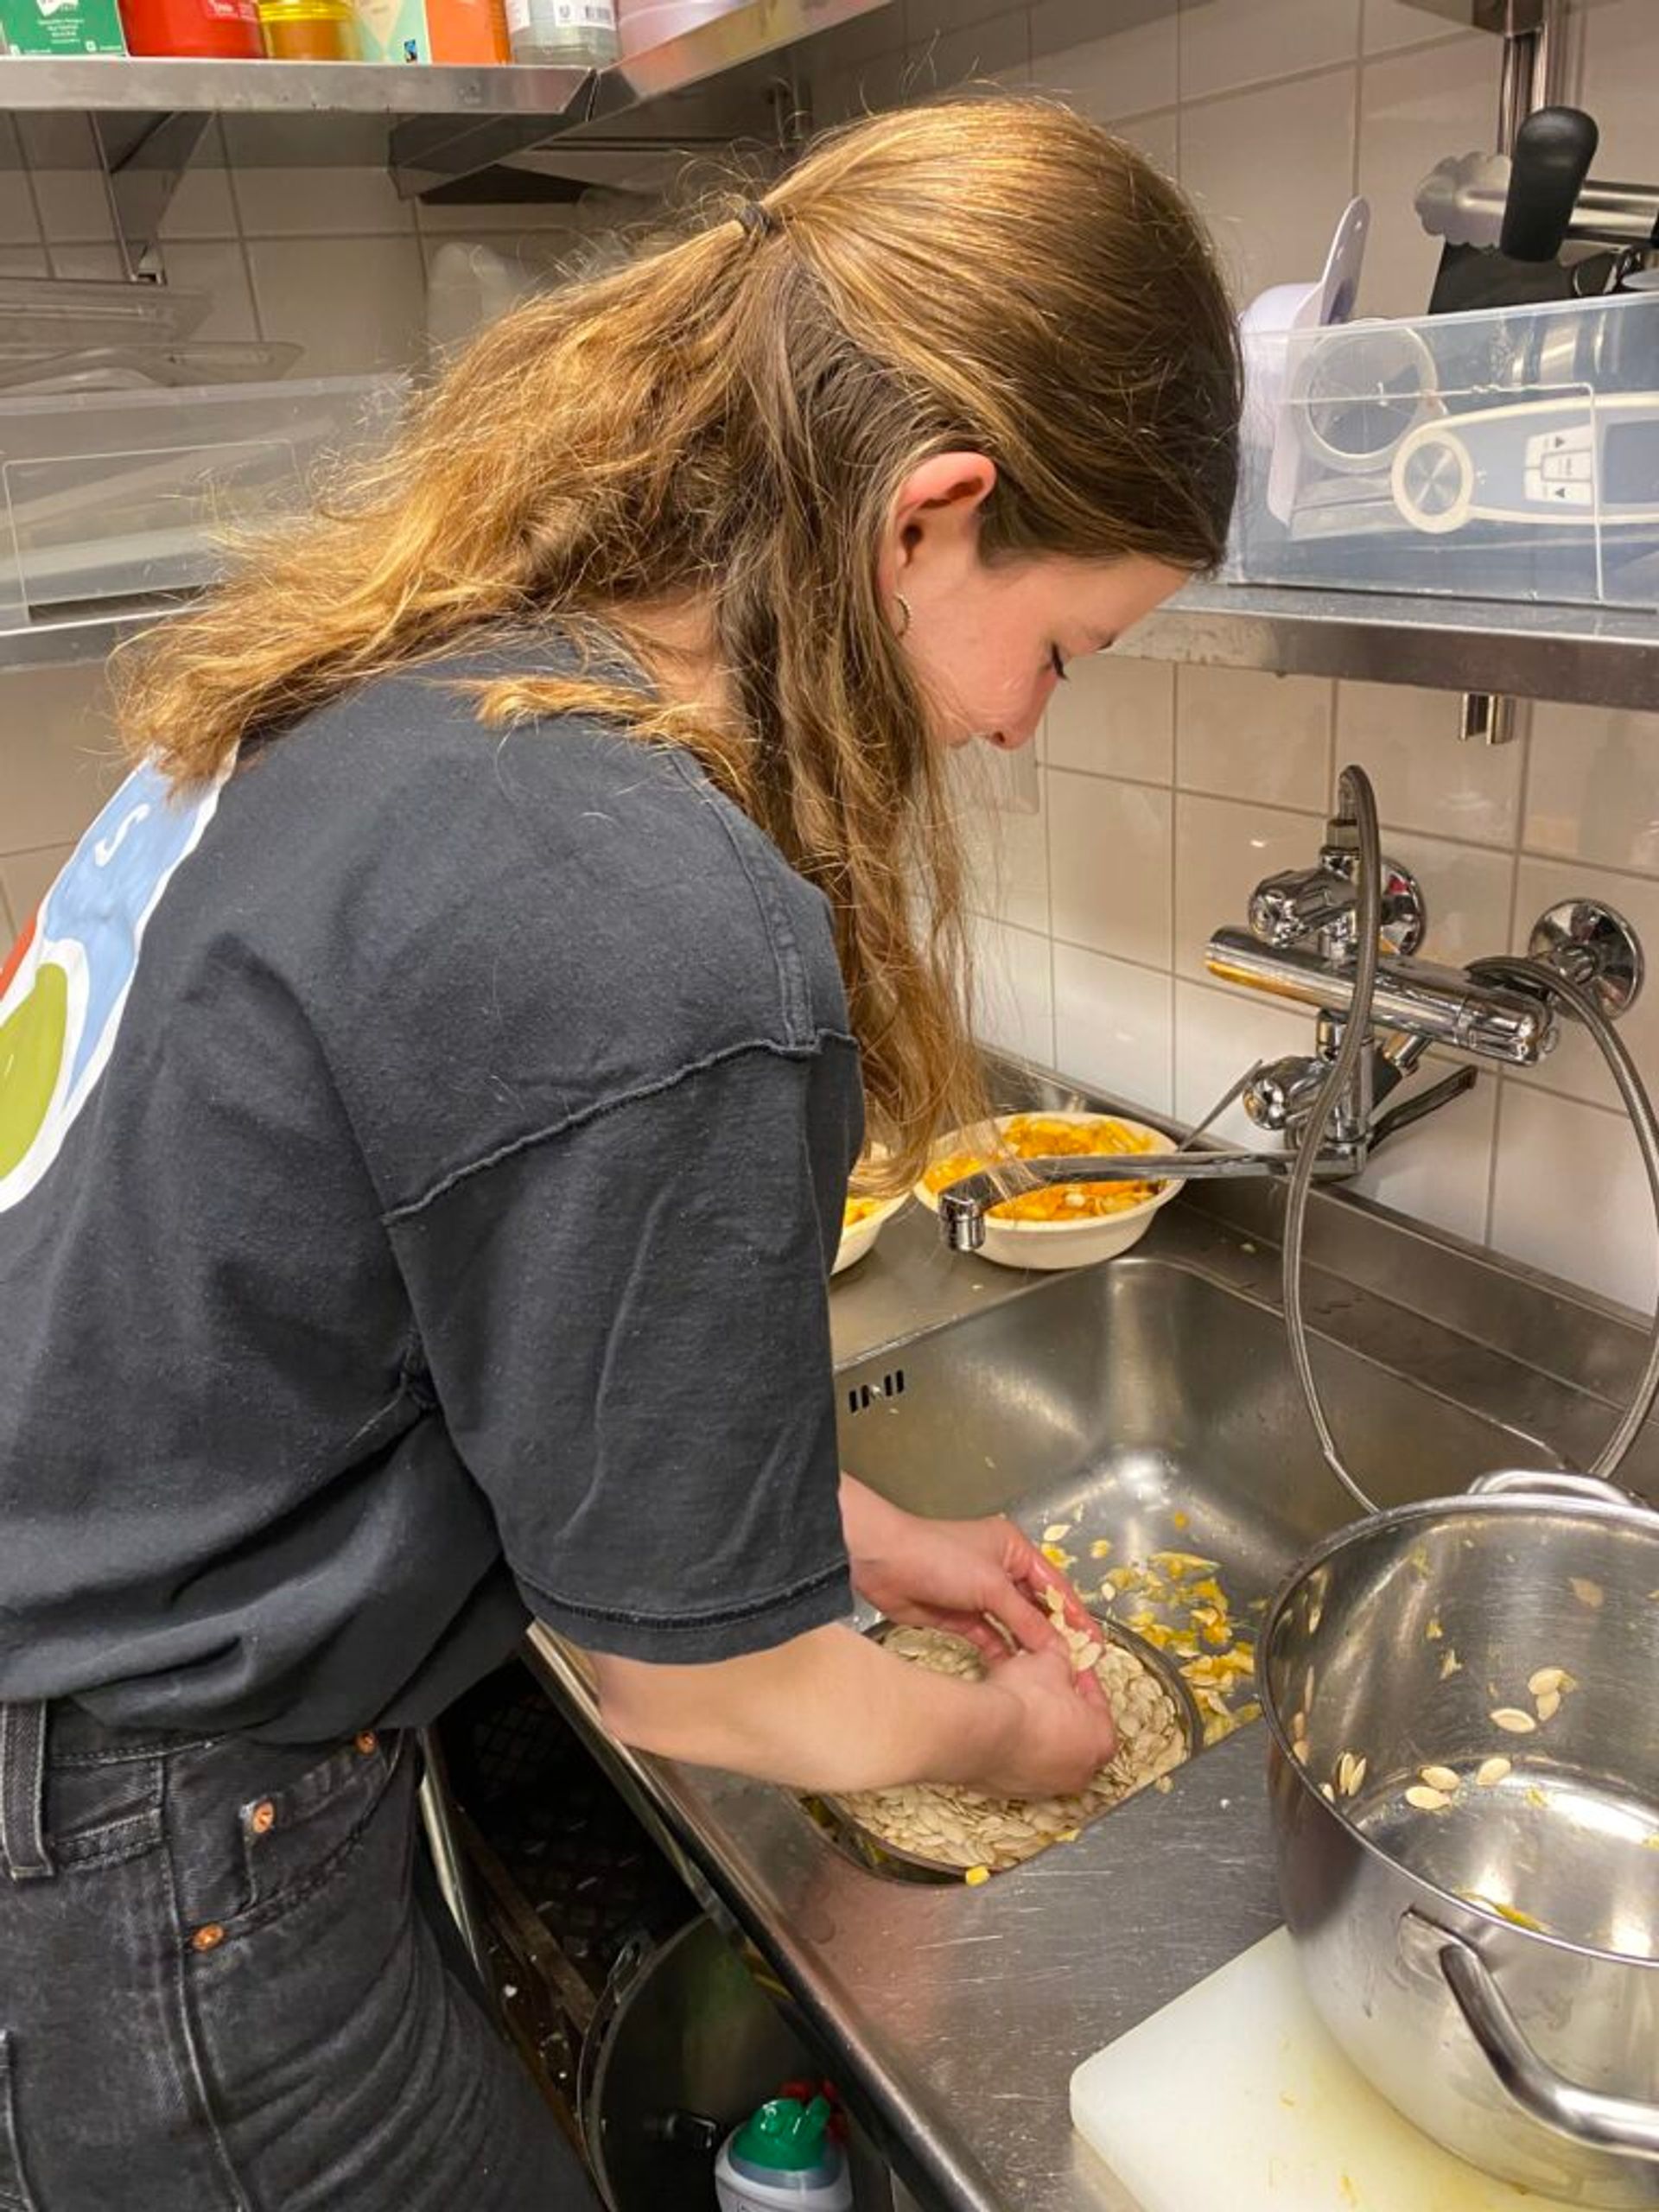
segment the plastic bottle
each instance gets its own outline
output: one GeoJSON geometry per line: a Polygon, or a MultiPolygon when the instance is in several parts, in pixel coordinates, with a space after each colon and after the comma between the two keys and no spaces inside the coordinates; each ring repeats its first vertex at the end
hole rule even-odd
{"type": "Polygon", "coordinates": [[[815,2096],[809,2104],[787,2096],[766,2104],[721,2145],[715,2169],[716,2193],[721,2212],[853,2212],[853,2196],[844,2153],[828,2136],[832,2107],[823,2096],[815,2096]]]}
{"type": "Polygon", "coordinates": [[[741,0],[617,0],[618,35],[620,54],[624,60],[664,43],[729,12],[741,0]]]}
{"type": "Polygon", "coordinates": [[[506,17],[513,61],[604,67],[616,61],[618,51],[615,0],[506,0],[506,17]]]}

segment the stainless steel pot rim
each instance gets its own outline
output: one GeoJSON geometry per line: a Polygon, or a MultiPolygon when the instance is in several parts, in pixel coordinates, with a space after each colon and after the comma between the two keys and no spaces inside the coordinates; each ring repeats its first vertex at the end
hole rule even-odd
{"type": "MultiPolygon", "coordinates": [[[[1410,1503],[1355,1519],[1321,1541],[1291,1568],[1267,1611],[1258,1645],[1257,1694],[1270,1740],[1298,1785],[1324,1813],[1332,1816],[1372,1859],[1409,1883],[1464,1923],[1472,1921],[1504,1936],[1585,1959],[1659,1974],[1659,1959],[1576,1942],[1547,1929],[1528,1929],[1437,1884],[1381,1848],[1342,1808],[1340,1802],[1323,1796],[1294,1756],[1268,1678],[1267,1662],[1278,1624],[1312,1573],[1365,1532],[1410,1526],[1451,1512],[1517,1516],[1548,1505],[1596,1522],[1633,1527],[1659,1539],[1659,1512],[1634,1499],[1629,1506],[1587,1499],[1571,1501],[1543,1492],[1516,1491],[1491,1497],[1464,1493],[1410,1503]]],[[[1455,1924],[1444,1932],[1458,1934],[1455,1924]]]]}

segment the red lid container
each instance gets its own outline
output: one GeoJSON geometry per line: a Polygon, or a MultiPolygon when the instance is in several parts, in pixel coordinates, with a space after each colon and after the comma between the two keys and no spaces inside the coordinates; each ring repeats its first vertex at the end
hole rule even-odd
{"type": "Polygon", "coordinates": [[[202,56],[222,59],[261,58],[264,48],[255,0],[118,0],[119,10],[130,54],[153,56],[202,56]]]}

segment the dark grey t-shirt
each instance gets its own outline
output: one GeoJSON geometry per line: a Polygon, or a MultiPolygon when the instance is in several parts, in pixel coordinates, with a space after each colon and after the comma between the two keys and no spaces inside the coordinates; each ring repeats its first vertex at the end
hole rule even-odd
{"type": "Polygon", "coordinates": [[[0,979],[0,1699],[75,1694],[111,1723],[240,1729],[302,1741],[372,1723],[421,1722],[511,1647],[527,1609],[590,1648],[654,1661],[702,1662],[771,1645],[842,1615],[850,1603],[839,1522],[825,1274],[862,1125],[861,1094],[826,903],[686,759],[575,721],[489,732],[435,670],[372,683],[274,741],[216,791],[181,804],[141,771],[91,828],[0,979]]]}

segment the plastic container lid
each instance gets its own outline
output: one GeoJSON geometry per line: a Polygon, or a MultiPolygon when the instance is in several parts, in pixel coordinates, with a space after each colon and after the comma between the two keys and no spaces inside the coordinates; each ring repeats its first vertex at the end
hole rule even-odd
{"type": "Polygon", "coordinates": [[[731,2145],[731,2162],[740,2173],[747,2171],[758,2177],[774,2179],[791,2175],[816,2176],[837,2170],[841,2154],[826,2137],[832,2110],[826,2099],[817,2095],[805,2107],[794,2099],[778,2099],[763,2105],[741,2129],[731,2145]]]}

